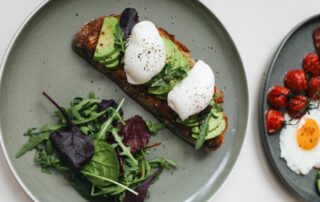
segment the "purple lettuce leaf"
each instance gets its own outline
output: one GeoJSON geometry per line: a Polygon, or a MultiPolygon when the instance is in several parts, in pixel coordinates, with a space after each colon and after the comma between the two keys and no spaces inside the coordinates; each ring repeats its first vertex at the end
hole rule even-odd
{"type": "MultiPolygon", "coordinates": [[[[99,113],[100,112],[107,109],[111,107],[115,109],[118,107],[118,103],[113,100],[114,99],[108,100],[103,99],[100,103],[98,109],[99,113]]],[[[102,123],[107,121],[108,117],[107,113],[106,115],[105,113],[103,116],[99,117],[99,121],[102,123]]],[[[123,115],[123,110],[121,109],[120,108],[119,113],[122,117],[123,115]]],[[[112,124],[113,124],[114,127],[118,122],[117,120],[116,120],[114,120],[112,124]]]]}
{"type": "Polygon", "coordinates": [[[147,194],[149,188],[155,178],[160,175],[163,170],[163,168],[159,168],[155,173],[150,176],[137,188],[134,190],[139,194],[137,195],[136,195],[128,191],[123,201],[124,202],[143,202],[147,194]]]}
{"type": "Polygon", "coordinates": [[[88,136],[83,135],[81,131],[72,121],[66,110],[59,105],[47,94],[44,91],[43,94],[61,113],[65,118],[67,122],[67,126],[61,130],[53,132],[50,136],[50,139],[53,145],[62,158],[62,159],[66,165],[76,172],[80,171],[83,165],[90,161],[94,153],[94,147],[92,139],[88,136]]]}
{"type": "Polygon", "coordinates": [[[78,172],[80,171],[83,165],[90,161],[94,153],[94,148],[93,144],[92,139],[88,136],[83,135],[80,130],[76,127],[72,127],[71,130],[68,128],[63,129],[59,131],[55,132],[50,135],[50,139],[53,145],[68,167],[72,169],[73,171],[78,172]]]}
{"type": "Polygon", "coordinates": [[[142,149],[147,145],[148,145],[150,137],[150,132],[145,122],[141,116],[136,115],[126,120],[125,123],[120,132],[123,137],[123,142],[126,146],[130,146],[131,150],[132,153],[136,153],[138,151],[142,149]]]}

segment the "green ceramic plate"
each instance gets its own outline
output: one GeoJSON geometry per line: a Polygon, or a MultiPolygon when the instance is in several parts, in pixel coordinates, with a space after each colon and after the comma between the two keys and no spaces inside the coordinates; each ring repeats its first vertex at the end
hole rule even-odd
{"type": "Polygon", "coordinates": [[[167,130],[163,131],[152,140],[156,142],[161,141],[164,145],[154,151],[154,155],[177,160],[178,169],[172,173],[164,172],[159,181],[152,185],[150,201],[204,201],[209,199],[221,186],[230,172],[239,154],[244,138],[247,123],[248,109],[248,94],[245,73],[238,53],[230,37],[220,22],[209,10],[196,0],[139,0],[135,1],[123,0],[96,0],[92,1],[84,0],[55,0],[44,4],[31,15],[15,37],[4,60],[1,71],[0,102],[0,119],[2,139],[2,146],[10,166],[17,179],[32,199],[45,202],[58,201],[85,201],[60,174],[56,173],[49,175],[41,173],[39,168],[33,162],[33,151],[19,159],[14,158],[16,152],[27,139],[21,135],[28,128],[53,122],[51,115],[54,108],[40,93],[45,90],[63,105],[67,105],[71,99],[77,96],[85,96],[90,92],[94,92],[102,98],[126,98],[124,109],[127,117],[137,113],[148,119],[154,119],[150,114],[124,94],[120,89],[109,80],[104,77],[71,50],[71,41],[73,36],[84,23],[93,18],[104,15],[120,12],[128,6],[137,8],[142,18],[148,18],[173,33],[186,45],[191,49],[194,58],[203,59],[212,66],[216,76],[217,84],[225,91],[225,110],[229,118],[230,123],[224,144],[218,150],[207,155],[195,151],[190,145],[173,135],[167,130]]]}
{"type": "Polygon", "coordinates": [[[293,69],[301,68],[303,59],[306,54],[310,52],[316,52],[313,43],[312,34],[315,28],[320,26],[320,15],[317,15],[310,18],[297,25],[285,38],[281,44],[274,58],[269,71],[261,98],[261,109],[260,113],[261,135],[265,150],[265,151],[270,162],[276,173],[289,190],[295,193],[306,201],[320,201],[320,196],[316,188],[316,178],[317,172],[314,168],[308,175],[304,176],[298,175],[289,169],[284,159],[280,158],[280,144],[279,146],[280,138],[279,133],[271,136],[267,134],[265,124],[265,113],[269,107],[266,100],[268,89],[274,85],[283,84],[283,79],[286,72],[293,69]]]}

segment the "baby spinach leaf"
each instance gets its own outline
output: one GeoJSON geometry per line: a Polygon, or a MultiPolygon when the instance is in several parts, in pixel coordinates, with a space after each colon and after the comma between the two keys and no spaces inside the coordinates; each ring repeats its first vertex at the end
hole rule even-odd
{"type": "Polygon", "coordinates": [[[73,187],[77,190],[79,194],[87,200],[91,202],[107,202],[105,201],[111,202],[115,202],[115,199],[110,197],[100,196],[93,196],[91,193],[92,184],[88,181],[86,177],[80,175],[76,175],[73,181],[71,182],[73,187]]]}
{"type": "MultiPolygon", "coordinates": [[[[102,140],[94,140],[94,144],[95,152],[92,158],[89,163],[85,165],[81,172],[83,173],[84,172],[93,174],[97,176],[101,176],[112,180],[117,181],[119,176],[119,166],[117,158],[116,153],[113,147],[102,140]]],[[[90,176],[87,175],[88,180],[94,185],[99,186],[105,186],[109,184],[111,182],[103,180],[99,178],[90,176]]]]}

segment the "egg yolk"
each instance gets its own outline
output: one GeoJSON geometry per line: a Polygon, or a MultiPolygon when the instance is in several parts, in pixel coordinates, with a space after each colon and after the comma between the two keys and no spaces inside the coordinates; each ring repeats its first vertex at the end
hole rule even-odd
{"type": "Polygon", "coordinates": [[[310,150],[314,148],[317,144],[318,143],[320,134],[319,133],[319,127],[316,121],[312,119],[307,119],[302,127],[299,128],[297,135],[297,140],[298,144],[302,149],[306,150],[310,150]]]}

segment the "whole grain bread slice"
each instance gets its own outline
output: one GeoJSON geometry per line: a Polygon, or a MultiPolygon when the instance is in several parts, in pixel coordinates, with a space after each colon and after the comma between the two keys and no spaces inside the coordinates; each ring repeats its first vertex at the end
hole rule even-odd
{"type": "MultiPolygon", "coordinates": [[[[169,108],[166,100],[162,100],[148,93],[147,88],[143,85],[132,85],[127,82],[125,71],[122,65],[115,69],[109,69],[95,61],[93,58],[105,15],[96,19],[94,19],[82,26],[80,30],[73,36],[72,47],[75,52],[81,56],[100,72],[114,82],[128,95],[156,117],[160,121],[164,123],[172,132],[193,145],[195,145],[195,139],[191,136],[192,132],[190,128],[176,122],[178,115],[170,108],[169,108]]],[[[195,60],[191,58],[189,49],[180,42],[172,35],[162,28],[159,27],[158,29],[161,36],[169,39],[174,42],[186,57],[191,65],[195,60]]],[[[217,148],[223,143],[226,129],[222,134],[205,142],[204,147],[208,150],[212,150],[217,148]]],[[[227,123],[228,123],[227,115],[223,115],[227,123]]],[[[120,15],[111,15],[119,19],[120,15]]]]}

